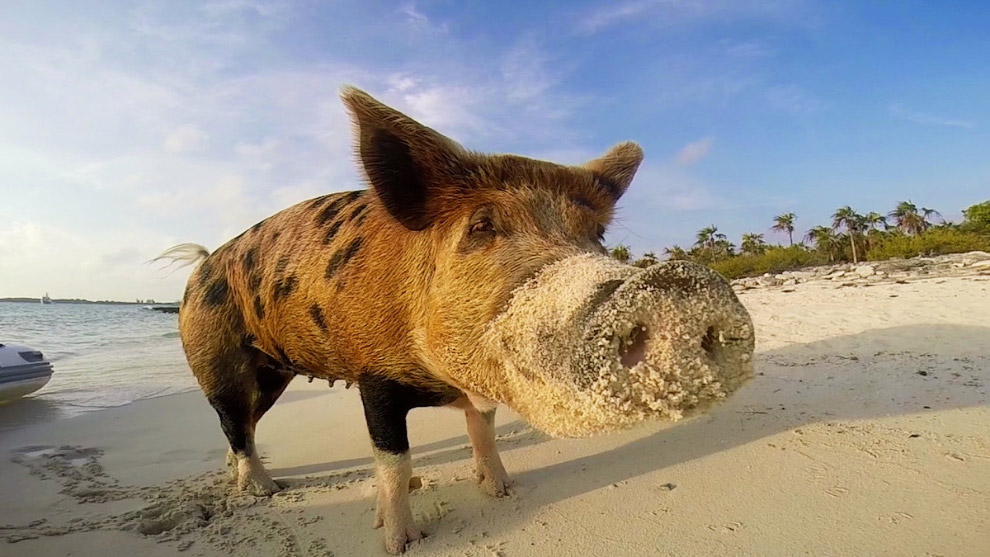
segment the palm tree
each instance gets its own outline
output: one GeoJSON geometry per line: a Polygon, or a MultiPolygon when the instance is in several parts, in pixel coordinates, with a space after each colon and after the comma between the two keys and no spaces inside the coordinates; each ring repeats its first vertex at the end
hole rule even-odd
{"type": "Polygon", "coordinates": [[[882,229],[885,230],[889,228],[889,225],[886,217],[876,212],[870,212],[864,216],[864,222],[868,228],[872,228],[878,230],[882,229]]]}
{"type": "Polygon", "coordinates": [[[889,213],[889,216],[894,219],[896,227],[910,235],[917,235],[931,227],[933,223],[928,219],[934,215],[941,218],[941,215],[935,210],[928,208],[922,208],[920,214],[916,205],[909,200],[899,202],[894,210],[889,213]]]}
{"type": "Polygon", "coordinates": [[[876,212],[870,212],[863,217],[863,221],[865,228],[867,245],[868,249],[873,249],[886,234],[889,227],[886,217],[876,212]]]}
{"type": "Polygon", "coordinates": [[[863,216],[857,213],[849,206],[845,206],[838,209],[833,215],[833,229],[837,231],[842,228],[846,229],[850,240],[850,244],[852,249],[853,263],[858,263],[858,258],[856,246],[856,242],[857,238],[865,227],[863,216]]]}
{"type": "Polygon", "coordinates": [[[652,252],[645,252],[642,257],[634,262],[633,265],[637,267],[644,268],[648,268],[660,262],[656,255],[652,252]]]}
{"type": "Polygon", "coordinates": [[[770,228],[773,230],[788,233],[790,245],[793,246],[793,239],[794,221],[797,216],[793,213],[788,212],[774,217],[775,224],[770,228]]]}
{"type": "Polygon", "coordinates": [[[727,238],[725,234],[719,233],[716,226],[713,224],[702,229],[697,233],[695,246],[708,251],[712,259],[712,263],[716,263],[716,255],[719,242],[726,241],[727,238]]]}
{"type": "Polygon", "coordinates": [[[674,246],[664,248],[664,253],[667,257],[668,260],[688,260],[689,258],[687,252],[683,248],[678,245],[672,245],[674,246]]]}
{"type": "Polygon", "coordinates": [[[755,255],[759,255],[765,252],[767,248],[767,245],[763,238],[763,234],[751,233],[747,233],[742,236],[743,237],[740,246],[741,252],[755,255]]]}
{"type": "Polygon", "coordinates": [[[628,247],[621,244],[616,246],[610,250],[610,256],[620,262],[626,264],[628,264],[631,258],[631,253],[628,247]]]}
{"type": "Polygon", "coordinates": [[[817,250],[827,254],[830,262],[834,262],[834,255],[839,243],[839,239],[831,228],[824,226],[816,226],[808,231],[804,239],[815,244],[817,250]]]}
{"type": "Polygon", "coordinates": [[[934,215],[944,222],[945,222],[941,214],[937,211],[933,209],[922,207],[922,212],[923,218],[927,224],[926,228],[935,224],[935,223],[928,219],[934,215]]]}

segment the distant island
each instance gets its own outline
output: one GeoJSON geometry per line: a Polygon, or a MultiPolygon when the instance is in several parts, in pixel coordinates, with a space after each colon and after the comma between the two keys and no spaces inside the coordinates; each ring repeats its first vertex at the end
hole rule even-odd
{"type": "MultiPolygon", "coordinates": [[[[130,302],[126,301],[102,300],[95,301],[75,298],[67,299],[62,299],[54,298],[51,303],[58,304],[93,304],[116,305],[148,305],[171,306],[178,306],[180,302],[157,302],[153,299],[145,300],[138,300],[130,302]]],[[[0,302],[18,302],[41,303],[41,298],[23,297],[7,297],[5,298],[0,298],[0,302]]]]}

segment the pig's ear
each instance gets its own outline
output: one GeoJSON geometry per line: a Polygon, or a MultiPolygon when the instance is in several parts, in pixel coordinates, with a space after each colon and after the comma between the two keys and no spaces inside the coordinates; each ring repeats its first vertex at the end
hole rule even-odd
{"type": "Polygon", "coordinates": [[[357,152],[364,170],[376,194],[390,214],[410,230],[422,230],[429,226],[435,216],[430,203],[440,197],[440,189],[453,182],[459,174],[463,175],[465,154],[464,149],[438,132],[379,102],[366,93],[355,88],[345,86],[340,96],[351,113],[355,126],[357,152]]]}
{"type": "Polygon", "coordinates": [[[603,156],[587,163],[583,166],[592,171],[598,178],[600,182],[612,195],[615,200],[619,199],[630,185],[643,158],[643,152],[639,145],[633,142],[625,142],[614,146],[603,156]]]}

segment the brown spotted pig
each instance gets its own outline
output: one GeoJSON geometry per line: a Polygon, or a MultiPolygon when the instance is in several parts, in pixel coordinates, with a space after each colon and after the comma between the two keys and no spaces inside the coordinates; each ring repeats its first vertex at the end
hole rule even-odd
{"type": "Polygon", "coordinates": [[[509,480],[495,447],[494,418],[497,402],[513,405],[513,395],[502,387],[497,358],[482,352],[483,336],[516,290],[548,265],[572,257],[603,254],[602,238],[618,199],[626,191],[643,156],[636,143],[622,143],[584,166],[566,166],[510,155],[486,155],[473,152],[350,87],[341,95],[354,120],[359,160],[370,186],[367,190],[331,194],[297,204],[258,223],[211,254],[199,246],[185,244],[164,255],[189,262],[205,258],[189,279],[179,316],[181,339],[191,368],[218,417],[231,448],[227,456],[239,489],[263,496],[279,489],[260,462],[254,443],[255,426],[297,373],[358,384],[377,464],[379,487],[375,527],[384,526],[386,550],[395,554],[424,534],[413,522],[408,496],[411,467],[405,417],[411,408],[448,405],[464,410],[479,483],[491,496],[504,496],[509,480]]]}

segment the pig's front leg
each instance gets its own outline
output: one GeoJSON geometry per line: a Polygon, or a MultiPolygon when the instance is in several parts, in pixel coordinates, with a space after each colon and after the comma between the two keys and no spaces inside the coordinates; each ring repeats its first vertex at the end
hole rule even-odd
{"type": "Polygon", "coordinates": [[[487,493],[494,497],[504,497],[508,492],[509,479],[499,456],[495,442],[495,428],[494,424],[496,408],[496,404],[478,404],[474,399],[465,409],[468,433],[473,447],[476,480],[487,493]],[[480,411],[475,405],[482,406],[480,411]]]}
{"type": "Polygon", "coordinates": [[[407,543],[421,539],[425,535],[414,523],[409,500],[409,486],[412,470],[406,422],[407,413],[411,407],[404,387],[390,381],[374,381],[361,382],[360,389],[369,433],[374,447],[378,484],[377,508],[373,527],[384,528],[385,545],[388,552],[394,554],[402,553],[407,543]]]}

